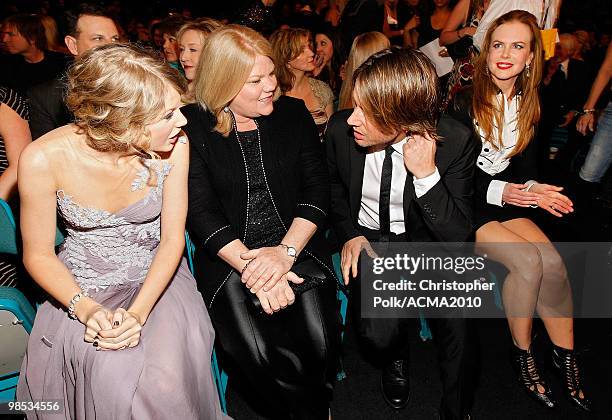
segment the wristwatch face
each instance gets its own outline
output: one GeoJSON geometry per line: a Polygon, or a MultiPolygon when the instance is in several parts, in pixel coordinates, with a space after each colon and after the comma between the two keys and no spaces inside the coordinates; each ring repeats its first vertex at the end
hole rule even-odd
{"type": "Polygon", "coordinates": [[[288,256],[295,257],[296,255],[296,249],[293,247],[287,247],[287,252],[288,256]]]}

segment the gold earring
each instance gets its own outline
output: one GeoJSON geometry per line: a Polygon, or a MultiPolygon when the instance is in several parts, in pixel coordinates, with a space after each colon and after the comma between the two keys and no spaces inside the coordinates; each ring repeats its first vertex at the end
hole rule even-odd
{"type": "Polygon", "coordinates": [[[528,63],[526,66],[526,77],[529,78],[530,76],[530,66],[528,63]]]}

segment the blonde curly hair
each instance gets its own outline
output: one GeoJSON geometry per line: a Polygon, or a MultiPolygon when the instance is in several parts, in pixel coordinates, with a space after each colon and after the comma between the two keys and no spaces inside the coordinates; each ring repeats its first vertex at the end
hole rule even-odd
{"type": "Polygon", "coordinates": [[[92,49],[77,58],[69,70],[67,76],[67,104],[74,116],[74,122],[81,133],[85,134],[87,144],[95,150],[102,152],[119,152],[126,155],[151,155],[150,147],[151,139],[147,125],[154,123],[161,118],[165,109],[165,99],[169,89],[174,89],[182,96],[186,90],[186,81],[176,70],[160,60],[158,56],[134,45],[126,44],[110,44],[92,49]]]}

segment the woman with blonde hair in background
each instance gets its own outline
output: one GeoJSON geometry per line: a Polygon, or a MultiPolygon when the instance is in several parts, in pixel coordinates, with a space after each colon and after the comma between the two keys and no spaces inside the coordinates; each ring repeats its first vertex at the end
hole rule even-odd
{"type": "Polygon", "coordinates": [[[534,211],[531,207],[540,208],[559,218],[573,212],[573,202],[561,192],[564,188],[537,182],[535,130],[540,118],[539,87],[542,79],[544,54],[539,28],[533,15],[526,11],[515,10],[498,17],[491,25],[483,41],[481,55],[476,59],[472,86],[456,94],[455,105],[448,111],[456,118],[475,130],[482,143],[476,166],[475,206],[476,248],[490,259],[502,263],[509,271],[503,284],[502,297],[513,343],[513,360],[521,385],[529,395],[547,407],[553,408],[555,404],[550,387],[543,379],[532,350],[532,327],[534,310],[540,316],[553,346],[552,361],[562,376],[564,393],[579,408],[590,412],[591,404],[584,392],[582,377],[574,347],[571,289],[563,260],[549,239],[532,220],[534,211]]]}
{"type": "Polygon", "coordinates": [[[45,36],[47,40],[47,49],[51,51],[59,52],[65,54],[69,54],[69,52],[65,45],[60,40],[56,21],[52,17],[47,15],[43,15],[40,19],[45,31],[45,36]]]}
{"type": "Polygon", "coordinates": [[[224,26],[219,22],[210,18],[203,18],[196,21],[186,23],[179,30],[177,34],[177,39],[179,51],[179,60],[184,71],[188,84],[188,96],[193,90],[194,80],[197,73],[197,68],[202,48],[206,37],[213,31],[224,26]]]}
{"type": "Polygon", "coordinates": [[[333,113],[333,105],[334,95],[329,85],[310,76],[316,66],[312,49],[312,40],[309,30],[295,28],[277,30],[271,35],[270,40],[275,66],[275,72],[281,94],[303,100],[318,128],[320,141],[323,141],[324,133],[329,119],[333,113]]]}
{"type": "MultiPolygon", "coordinates": [[[[39,308],[29,340],[17,386],[17,401],[60,401],[66,404],[59,416],[66,419],[224,418],[211,372],[211,355],[215,334],[201,295],[182,255],[187,204],[188,144],[180,128],[187,122],[179,109],[185,86],[184,78],[153,54],[130,45],[110,44],[90,50],[78,57],[68,73],[67,103],[75,122],[49,132],[27,147],[19,160],[19,184],[24,265],[31,276],[50,296],[39,308]],[[57,256],[54,249],[57,210],[68,232],[57,256]]],[[[44,411],[26,411],[29,419],[46,417],[44,411]]]]}
{"type": "Polygon", "coordinates": [[[379,32],[374,31],[358,35],[353,42],[345,68],[345,74],[340,93],[338,110],[353,108],[353,101],[352,97],[354,84],[353,75],[355,70],[372,55],[389,47],[390,43],[389,39],[383,34],[379,32]]]}

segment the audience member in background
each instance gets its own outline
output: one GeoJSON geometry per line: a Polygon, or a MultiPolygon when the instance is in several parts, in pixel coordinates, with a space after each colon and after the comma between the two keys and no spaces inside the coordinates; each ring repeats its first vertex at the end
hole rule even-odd
{"type": "Polygon", "coordinates": [[[605,58],[594,81],[587,99],[582,109],[583,115],[577,120],[577,129],[582,135],[586,135],[589,131],[595,132],[588,154],[579,174],[582,182],[578,190],[580,196],[584,198],[583,202],[592,199],[597,191],[600,182],[612,164],[612,89],[607,88],[612,77],[612,44],[609,44],[605,58]],[[602,113],[596,127],[596,110],[597,102],[607,89],[609,95],[607,106],[602,113]]]}
{"type": "Polygon", "coordinates": [[[47,41],[48,50],[65,54],[69,53],[66,47],[60,40],[56,22],[54,18],[48,15],[43,15],[45,16],[41,16],[41,23],[43,24],[47,41]]]}
{"type": "Polygon", "coordinates": [[[203,44],[207,36],[213,31],[223,26],[220,22],[209,18],[204,18],[197,21],[189,22],[181,27],[177,34],[177,38],[180,55],[179,57],[181,65],[184,71],[188,84],[188,96],[193,90],[194,80],[196,76],[196,72],[203,44]]]}
{"type": "Polygon", "coordinates": [[[314,54],[312,50],[310,34],[306,29],[289,28],[275,31],[270,38],[275,66],[275,72],[281,94],[303,100],[318,128],[321,142],[329,118],[333,113],[333,104],[334,94],[326,83],[309,76],[315,69],[314,54]]]}
{"type": "Polygon", "coordinates": [[[303,102],[286,96],[273,100],[277,85],[270,43],[260,34],[245,26],[229,25],[210,34],[203,48],[199,69],[204,77],[196,79],[195,92],[197,102],[181,108],[188,120],[185,130],[191,139],[189,174],[189,230],[196,244],[195,271],[218,333],[219,342],[247,396],[269,418],[280,419],[327,420],[338,361],[339,339],[336,287],[328,244],[324,237],[329,201],[329,182],[316,128],[303,102]],[[318,283],[302,281],[296,273],[307,273],[322,280],[318,283]],[[301,293],[293,292],[289,284],[300,283],[305,286],[301,293]]]}
{"type": "Polygon", "coordinates": [[[0,85],[11,88],[24,95],[27,88],[52,79],[65,70],[67,63],[64,54],[48,51],[44,27],[39,16],[31,14],[17,14],[4,19],[2,37],[10,56],[5,62],[0,77],[0,85]]]}
{"type": "MultiPolygon", "coordinates": [[[[69,70],[67,100],[76,122],[62,127],[33,142],[22,154],[19,165],[23,259],[30,276],[50,295],[38,309],[17,385],[17,400],[34,402],[56,398],[65,403],[60,416],[65,419],[106,418],[111,419],[224,419],[210,366],[215,334],[208,313],[183,255],[187,197],[189,146],[180,128],[187,122],[179,109],[186,84],[184,78],[158,59],[157,55],[130,45],[112,44],[86,51],[69,70]],[[57,256],[54,247],[58,211],[68,230],[57,256]]],[[[43,408],[26,413],[30,420],[47,416],[43,408]]]]}
{"type": "Polygon", "coordinates": [[[340,28],[342,36],[342,43],[347,46],[352,44],[355,37],[363,33],[371,31],[379,31],[382,22],[371,17],[378,16],[379,6],[376,0],[349,0],[343,10],[340,22],[340,28]]]}
{"type": "MultiPolygon", "coordinates": [[[[582,140],[574,128],[573,123],[588,95],[589,87],[592,81],[590,66],[582,60],[572,58],[578,46],[575,36],[571,34],[561,34],[555,48],[555,55],[546,64],[541,92],[542,106],[542,118],[539,133],[540,142],[539,147],[539,158],[545,160],[553,133],[557,127],[567,129],[567,142],[562,149],[558,159],[561,166],[569,169],[570,164],[581,144],[582,140]]],[[[555,143],[554,147],[562,146],[555,143]]]]}
{"type": "Polygon", "coordinates": [[[158,51],[162,51],[164,41],[160,31],[159,26],[161,19],[155,18],[150,21],[149,25],[149,29],[150,37],[152,41],[153,45],[158,51]]]}
{"type": "Polygon", "coordinates": [[[421,47],[438,38],[439,38],[442,31],[444,29],[452,11],[453,5],[450,0],[430,0],[430,7],[423,12],[420,19],[420,24],[418,30],[417,46],[421,47]]]}
{"type": "Polygon", "coordinates": [[[249,27],[259,32],[265,36],[268,36],[278,28],[274,16],[272,8],[277,0],[251,0],[247,6],[243,10],[239,12],[238,17],[235,22],[237,24],[249,27]]]}
{"type": "Polygon", "coordinates": [[[477,30],[473,37],[474,45],[480,50],[482,46],[482,42],[489,27],[497,18],[510,11],[515,10],[523,10],[529,12],[535,17],[540,29],[549,29],[555,26],[561,5],[562,0],[490,0],[490,3],[478,26],[477,30]]]}
{"type": "Polygon", "coordinates": [[[376,19],[380,19],[380,25],[379,29],[390,41],[394,45],[402,46],[407,45],[412,46],[412,35],[420,23],[420,17],[412,12],[404,3],[397,0],[385,0],[383,4],[380,8],[380,12],[376,19]],[[406,39],[407,44],[404,43],[406,39]]]}
{"type": "Polygon", "coordinates": [[[343,6],[346,0],[316,0],[315,3],[315,12],[323,17],[323,20],[335,28],[339,25],[342,12],[341,6],[343,6]]]}
{"type": "Polygon", "coordinates": [[[475,63],[473,85],[459,92],[449,109],[455,118],[473,129],[483,143],[477,161],[474,213],[477,250],[492,260],[502,263],[509,271],[503,284],[502,297],[513,343],[512,355],[521,388],[546,407],[553,408],[556,404],[552,394],[552,389],[540,372],[532,347],[533,313],[537,312],[553,345],[552,362],[561,374],[564,392],[576,406],[589,412],[591,405],[584,392],[581,369],[574,348],[572,297],[566,269],[562,259],[549,239],[531,219],[537,206],[558,218],[573,212],[573,202],[561,192],[564,188],[537,182],[535,134],[540,115],[539,85],[541,80],[544,54],[538,25],[533,15],[523,10],[515,10],[502,15],[491,24],[482,45],[482,50],[475,63]]]}
{"type": "MultiPolygon", "coordinates": [[[[0,199],[9,202],[17,194],[17,166],[21,152],[31,141],[31,136],[28,124],[28,110],[27,101],[14,91],[8,88],[0,86],[0,199]]],[[[13,287],[17,285],[17,279],[15,262],[0,254],[0,286],[9,286],[13,287]]]]}
{"type": "MultiPolygon", "coordinates": [[[[101,7],[92,4],[80,3],[75,8],[67,10],[64,14],[64,28],[66,32],[64,41],[71,54],[76,57],[94,47],[118,41],[119,35],[115,23],[101,7]]],[[[30,102],[31,113],[30,118],[30,126],[33,140],[56,128],[71,123],[71,116],[64,102],[65,90],[65,84],[63,80],[64,73],[62,72],[50,80],[32,87],[27,92],[30,102]]]]}
{"type": "Polygon", "coordinates": [[[490,4],[489,0],[459,0],[453,9],[440,35],[439,41],[441,46],[446,47],[450,57],[454,60],[454,65],[448,80],[446,91],[446,97],[443,104],[444,109],[452,99],[455,93],[463,87],[471,84],[473,72],[473,62],[478,54],[478,50],[474,47],[472,38],[476,31],[480,20],[490,4]]]}
{"type": "Polygon", "coordinates": [[[585,61],[587,56],[589,55],[592,49],[592,45],[590,44],[589,33],[584,30],[576,30],[571,34],[575,37],[576,43],[576,47],[574,52],[571,57],[571,58],[582,61],[585,61]]]}
{"type": "Polygon", "coordinates": [[[181,16],[175,15],[176,16],[171,16],[161,21],[157,26],[163,39],[162,49],[166,62],[172,67],[183,73],[183,70],[178,59],[180,54],[177,39],[177,34],[179,30],[186,21],[181,16]]]}
{"type": "Polygon", "coordinates": [[[293,0],[294,12],[291,16],[288,22],[289,26],[295,28],[303,28],[313,32],[318,28],[322,26],[324,22],[324,16],[321,16],[314,11],[314,2],[311,0],[293,0]]]}
{"type": "Polygon", "coordinates": [[[312,73],[315,78],[328,84],[334,93],[334,97],[338,96],[342,82],[341,75],[341,68],[347,58],[343,48],[340,35],[337,29],[327,25],[315,31],[315,68],[312,73]]]}
{"type": "Polygon", "coordinates": [[[386,49],[390,47],[390,41],[385,35],[379,32],[368,32],[357,36],[353,42],[345,68],[345,75],[340,92],[338,110],[353,108],[353,88],[354,84],[353,77],[355,70],[372,55],[377,52],[386,49]]]}

